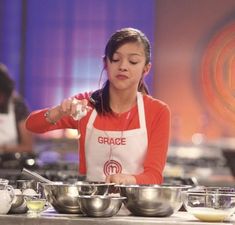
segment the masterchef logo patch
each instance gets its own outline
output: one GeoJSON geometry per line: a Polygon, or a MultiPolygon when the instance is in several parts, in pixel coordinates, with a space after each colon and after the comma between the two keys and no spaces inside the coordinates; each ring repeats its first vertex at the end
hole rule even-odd
{"type": "Polygon", "coordinates": [[[103,171],[106,176],[114,174],[121,173],[122,171],[122,167],[120,163],[114,160],[110,160],[106,162],[105,163],[103,169],[103,171]]]}
{"type": "Polygon", "coordinates": [[[212,111],[216,114],[221,118],[224,118],[224,120],[234,124],[235,120],[235,23],[225,27],[216,35],[214,37],[209,44],[204,56],[202,66],[201,76],[201,80],[203,88],[203,92],[208,105],[212,111]]]}
{"type": "Polygon", "coordinates": [[[126,138],[124,137],[119,138],[107,137],[99,136],[98,139],[98,143],[102,144],[115,145],[126,145],[126,138]]]}

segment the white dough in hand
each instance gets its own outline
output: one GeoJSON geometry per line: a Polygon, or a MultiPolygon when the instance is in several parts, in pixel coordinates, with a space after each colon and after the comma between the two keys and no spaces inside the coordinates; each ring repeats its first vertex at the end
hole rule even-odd
{"type": "Polygon", "coordinates": [[[73,119],[75,120],[79,120],[83,117],[86,116],[87,112],[87,110],[85,109],[82,110],[82,104],[78,104],[76,110],[76,115],[72,115],[73,119]]]}

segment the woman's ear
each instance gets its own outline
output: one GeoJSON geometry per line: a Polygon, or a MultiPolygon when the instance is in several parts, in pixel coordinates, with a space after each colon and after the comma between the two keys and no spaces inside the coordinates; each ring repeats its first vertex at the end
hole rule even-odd
{"type": "Polygon", "coordinates": [[[143,72],[143,76],[146,76],[149,72],[151,68],[151,63],[147,63],[149,64],[145,65],[143,72]]]}

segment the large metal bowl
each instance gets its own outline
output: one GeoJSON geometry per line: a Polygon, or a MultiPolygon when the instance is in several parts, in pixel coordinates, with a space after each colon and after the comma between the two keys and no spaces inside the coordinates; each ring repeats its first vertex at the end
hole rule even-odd
{"type": "Polygon", "coordinates": [[[178,185],[180,186],[160,185],[116,185],[120,190],[120,195],[127,198],[124,200],[124,204],[129,211],[134,215],[139,216],[155,216],[162,217],[169,216],[180,209],[183,203],[182,196],[182,191],[187,189],[190,186],[178,185]]]}
{"type": "Polygon", "coordinates": [[[108,194],[110,188],[114,186],[114,184],[101,182],[81,182],[83,181],[72,184],[45,184],[44,187],[44,193],[46,198],[51,204],[57,212],[61,213],[65,213],[74,214],[81,213],[78,197],[82,195],[104,195],[108,194]]]}
{"type": "Polygon", "coordinates": [[[122,205],[122,203],[125,198],[125,197],[105,196],[95,195],[91,195],[93,196],[79,196],[79,201],[82,213],[86,215],[86,216],[95,217],[110,217],[116,215],[117,213],[120,209],[122,205]]]}

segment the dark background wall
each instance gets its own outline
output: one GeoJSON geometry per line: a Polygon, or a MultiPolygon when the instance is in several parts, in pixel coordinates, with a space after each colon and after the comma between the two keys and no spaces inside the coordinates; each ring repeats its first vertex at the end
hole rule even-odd
{"type": "MultiPolygon", "coordinates": [[[[154,25],[155,0],[148,0],[144,2],[140,0],[122,0],[118,1],[102,0],[96,1],[88,0],[2,0],[0,2],[1,21],[0,24],[0,61],[6,64],[9,68],[16,81],[18,89],[23,96],[27,99],[32,109],[49,106],[57,104],[64,98],[80,92],[93,90],[99,88],[98,80],[102,69],[102,58],[106,42],[113,32],[123,27],[134,27],[142,30],[149,38],[152,43],[154,39],[154,25]]],[[[153,76],[149,76],[148,81],[151,89],[153,76]]]]}
{"type": "Polygon", "coordinates": [[[169,104],[172,112],[172,122],[171,143],[198,143],[204,139],[211,141],[226,137],[233,137],[235,133],[235,99],[234,46],[235,0],[121,0],[117,1],[103,0],[98,0],[96,5],[94,0],[0,0],[0,61],[6,64],[15,80],[19,91],[27,100],[32,110],[57,104],[64,98],[79,92],[98,88],[98,82],[102,66],[102,55],[108,37],[117,29],[130,26],[141,29],[150,39],[153,51],[153,69],[147,78],[147,82],[154,97],[159,98],[169,104]]]}

